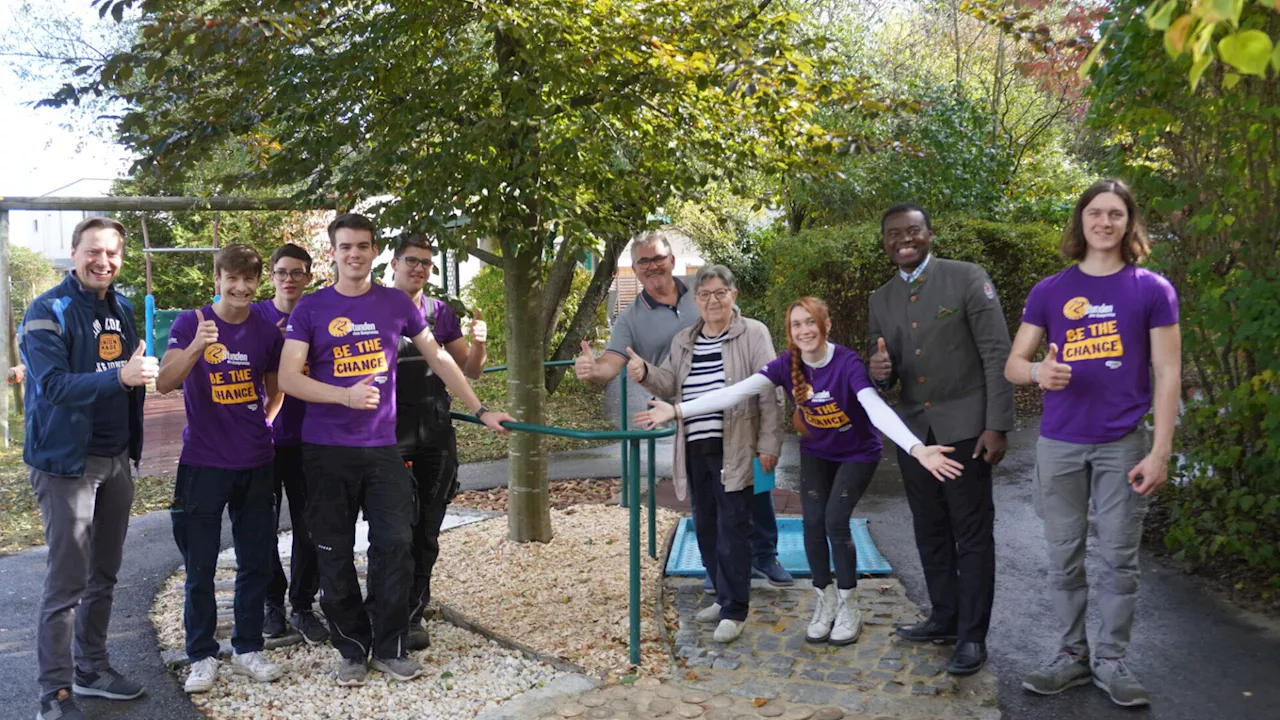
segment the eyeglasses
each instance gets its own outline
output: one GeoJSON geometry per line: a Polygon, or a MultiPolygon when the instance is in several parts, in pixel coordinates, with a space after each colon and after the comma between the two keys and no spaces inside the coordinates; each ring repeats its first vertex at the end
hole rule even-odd
{"type": "Polygon", "coordinates": [[[420,267],[429,269],[434,266],[433,260],[429,259],[423,259],[411,256],[405,256],[398,259],[402,262],[410,269],[416,269],[420,267]]]}
{"type": "Polygon", "coordinates": [[[655,256],[639,258],[635,260],[634,265],[639,268],[646,269],[653,265],[659,264],[672,257],[669,253],[655,256]]]}
{"type": "Polygon", "coordinates": [[[289,279],[300,281],[306,279],[309,273],[301,269],[295,269],[290,271],[282,270],[276,270],[272,271],[271,275],[274,279],[282,281],[289,279]]]}
{"type": "Polygon", "coordinates": [[[903,239],[906,235],[914,239],[921,239],[927,230],[923,227],[919,226],[912,226],[903,231],[898,229],[890,230],[884,234],[889,241],[895,241],[903,239]]]}
{"type": "Polygon", "coordinates": [[[727,288],[723,288],[713,291],[700,291],[696,293],[696,299],[701,302],[706,302],[713,298],[722,302],[729,296],[732,290],[727,288]]]}

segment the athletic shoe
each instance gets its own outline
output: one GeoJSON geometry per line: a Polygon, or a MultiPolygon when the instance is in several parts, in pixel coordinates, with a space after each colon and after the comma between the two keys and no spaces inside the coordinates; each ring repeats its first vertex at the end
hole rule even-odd
{"type": "Polygon", "coordinates": [[[323,622],[320,621],[313,611],[307,610],[293,613],[290,619],[290,624],[300,633],[307,644],[312,645],[323,643],[329,640],[329,633],[323,622]]]}
{"type": "Polygon", "coordinates": [[[87,720],[85,716],[68,690],[64,688],[41,699],[40,710],[37,714],[36,720],[87,720]]]}
{"type": "Polygon", "coordinates": [[[215,657],[207,657],[191,664],[189,675],[183,686],[186,693],[200,693],[209,691],[216,680],[219,668],[219,660],[215,657]]]}
{"type": "Polygon", "coordinates": [[[790,573],[784,568],[780,564],[775,557],[765,562],[753,566],[753,573],[763,577],[772,585],[776,587],[789,587],[794,585],[794,579],[790,573]]]}
{"type": "Polygon", "coordinates": [[[231,664],[232,669],[235,674],[247,676],[259,682],[271,682],[280,678],[283,673],[282,667],[268,660],[261,651],[234,654],[231,664]]]}
{"type": "Polygon", "coordinates": [[[337,671],[336,681],[339,686],[362,686],[366,684],[367,674],[367,663],[363,660],[354,660],[343,658],[340,661],[337,671]]]}
{"type": "Polygon", "coordinates": [[[277,638],[282,637],[287,634],[288,628],[285,618],[284,607],[267,602],[264,611],[264,618],[262,630],[262,634],[264,638],[277,638]]]}
{"type": "Polygon", "coordinates": [[[699,611],[695,615],[695,620],[704,623],[716,623],[720,622],[721,605],[717,603],[713,604],[699,611]]]}
{"type": "Polygon", "coordinates": [[[74,695],[81,696],[99,697],[113,700],[132,700],[142,695],[145,691],[140,684],[125,678],[109,666],[97,672],[82,672],[78,668],[75,670],[72,691],[74,695]]]}
{"type": "Polygon", "coordinates": [[[407,657],[382,659],[375,657],[370,662],[370,668],[391,676],[392,679],[399,681],[409,681],[419,676],[422,671],[420,665],[407,657]]]}
{"type": "Polygon", "coordinates": [[[1115,704],[1127,707],[1150,705],[1150,698],[1148,692],[1128,669],[1122,658],[1100,658],[1094,661],[1092,669],[1094,685],[1104,690],[1115,704]]]}
{"type": "Polygon", "coordinates": [[[854,587],[846,589],[838,589],[836,609],[834,621],[828,640],[829,644],[835,646],[849,645],[855,642],[859,636],[862,628],[861,612],[856,606],[857,600],[854,587]]]}
{"type": "Polygon", "coordinates": [[[832,631],[837,605],[836,585],[832,583],[823,588],[814,588],[816,595],[814,612],[806,632],[806,641],[812,643],[819,643],[826,642],[832,631]]]}
{"type": "Polygon", "coordinates": [[[1033,692],[1043,695],[1055,695],[1073,687],[1090,684],[1092,677],[1088,657],[1081,657],[1064,648],[1058,652],[1050,662],[1024,676],[1022,687],[1033,692]]]}
{"type": "Polygon", "coordinates": [[[744,621],[737,621],[725,619],[720,621],[713,635],[713,639],[717,642],[724,643],[730,643],[737,639],[742,634],[745,623],[744,621]]]}
{"type": "Polygon", "coordinates": [[[430,637],[426,630],[420,625],[416,627],[413,627],[407,632],[405,640],[405,649],[409,651],[418,651],[430,648],[430,637]]]}

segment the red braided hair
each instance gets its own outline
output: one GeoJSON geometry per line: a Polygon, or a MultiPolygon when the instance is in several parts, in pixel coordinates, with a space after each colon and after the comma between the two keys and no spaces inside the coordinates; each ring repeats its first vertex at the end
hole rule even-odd
{"type": "Polygon", "coordinates": [[[791,355],[791,371],[793,383],[793,399],[796,405],[792,420],[795,428],[802,434],[807,434],[807,429],[803,423],[799,407],[812,396],[812,389],[803,374],[801,353],[792,336],[791,319],[792,312],[797,308],[802,308],[816,321],[822,344],[826,342],[830,326],[828,305],[816,298],[806,296],[795,301],[788,306],[785,319],[787,333],[788,349],[791,355]]]}

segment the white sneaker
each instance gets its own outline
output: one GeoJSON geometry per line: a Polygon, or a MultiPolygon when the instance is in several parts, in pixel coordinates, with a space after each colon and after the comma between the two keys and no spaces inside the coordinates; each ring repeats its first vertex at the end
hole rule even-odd
{"type": "Polygon", "coordinates": [[[846,645],[854,643],[860,634],[862,627],[861,611],[855,606],[857,601],[855,588],[838,589],[837,605],[834,622],[828,640],[829,645],[846,645]]]}
{"type": "Polygon", "coordinates": [[[806,640],[811,643],[821,643],[826,641],[831,633],[836,613],[837,603],[836,585],[832,583],[823,588],[814,588],[816,595],[814,613],[807,629],[806,640]]]}
{"type": "Polygon", "coordinates": [[[232,669],[235,674],[248,676],[259,682],[272,682],[282,676],[283,670],[280,665],[270,662],[261,651],[245,653],[234,654],[231,664],[232,669]]]}
{"type": "Polygon", "coordinates": [[[737,639],[742,633],[746,622],[725,619],[720,621],[713,635],[713,639],[717,642],[724,643],[730,643],[737,639]]]}
{"type": "Polygon", "coordinates": [[[216,657],[207,657],[191,665],[189,676],[183,685],[186,693],[201,693],[209,691],[216,680],[220,663],[216,657]]]}
{"type": "Polygon", "coordinates": [[[704,623],[716,623],[720,622],[721,604],[715,603],[695,614],[695,620],[704,623]]]}

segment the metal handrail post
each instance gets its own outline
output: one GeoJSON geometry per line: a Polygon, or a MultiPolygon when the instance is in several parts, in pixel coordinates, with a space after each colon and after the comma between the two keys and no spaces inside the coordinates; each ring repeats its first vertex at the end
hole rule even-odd
{"type": "Polygon", "coordinates": [[[641,580],[640,553],[640,521],[639,474],[640,448],[638,438],[628,441],[630,445],[629,459],[630,491],[629,505],[630,525],[630,544],[629,548],[630,566],[630,661],[633,666],[639,666],[641,662],[640,631],[640,584],[641,580]]]}
{"type": "MultiPolygon", "coordinates": [[[[620,443],[621,461],[621,484],[619,501],[622,508],[628,507],[630,496],[628,482],[628,441],[624,440],[620,443]]],[[[622,374],[618,375],[620,384],[620,430],[624,431],[628,430],[628,419],[627,415],[628,405],[628,378],[624,367],[622,374]]],[[[638,469],[633,478],[638,479],[638,469]]]]}
{"type": "Polygon", "coordinates": [[[648,458],[647,475],[649,535],[648,540],[648,551],[650,558],[657,559],[656,532],[657,532],[656,513],[657,506],[656,499],[655,439],[650,437],[647,441],[648,458]]]}

